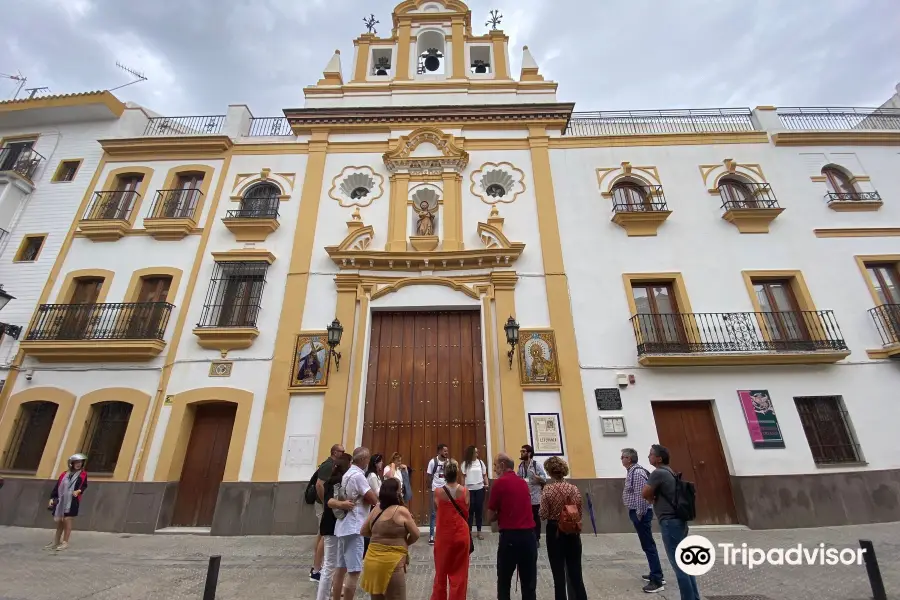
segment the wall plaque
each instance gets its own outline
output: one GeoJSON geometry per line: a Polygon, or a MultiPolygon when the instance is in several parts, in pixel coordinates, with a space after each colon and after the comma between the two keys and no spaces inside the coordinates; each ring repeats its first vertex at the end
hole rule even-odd
{"type": "Polygon", "coordinates": [[[738,394],[746,420],[749,432],[754,448],[785,448],[785,445],[772,401],[767,390],[739,390],[738,394]]]}
{"type": "Polygon", "coordinates": [[[558,413],[528,413],[531,442],[535,456],[558,456],[564,454],[562,436],[561,438],[560,418],[558,413]]]}
{"type": "Polygon", "coordinates": [[[622,403],[620,391],[618,388],[600,388],[595,390],[595,397],[598,410],[622,410],[622,403]]]}

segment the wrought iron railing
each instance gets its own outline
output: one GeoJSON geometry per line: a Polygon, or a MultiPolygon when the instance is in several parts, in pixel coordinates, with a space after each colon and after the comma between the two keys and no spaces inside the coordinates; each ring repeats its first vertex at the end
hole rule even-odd
{"type": "Polygon", "coordinates": [[[93,200],[87,209],[83,218],[85,220],[129,220],[135,204],[140,197],[139,193],[134,191],[108,190],[95,192],[93,200]]]}
{"type": "Polygon", "coordinates": [[[829,204],[836,202],[881,202],[881,198],[878,192],[828,192],[825,196],[829,204]]]}
{"type": "Polygon", "coordinates": [[[668,210],[666,200],[661,185],[651,185],[641,186],[629,184],[623,187],[613,187],[613,212],[643,212],[664,211],[668,210]]]}
{"type": "Polygon", "coordinates": [[[208,116],[162,117],[150,118],[144,132],[143,136],[179,136],[202,135],[215,135],[220,133],[225,120],[225,115],[213,115],[208,116]]]}
{"type": "Polygon", "coordinates": [[[143,303],[65,304],[43,304],[38,307],[26,337],[27,341],[47,341],[163,339],[173,305],[163,302],[147,302],[143,303]]]}
{"type": "Polygon", "coordinates": [[[277,219],[279,215],[278,211],[280,202],[277,198],[266,197],[258,198],[246,197],[241,200],[240,208],[233,210],[226,211],[226,219],[241,218],[270,219],[272,218],[277,219]]]}
{"type": "Polygon", "coordinates": [[[170,218],[174,219],[185,218],[193,218],[202,193],[199,189],[182,189],[158,190],[149,214],[151,218],[170,218]]]}
{"type": "Polygon", "coordinates": [[[0,248],[1,250],[4,243],[9,235],[9,233],[7,230],[0,228],[0,248]]]}
{"type": "Polygon", "coordinates": [[[769,183],[733,182],[726,180],[721,182],[718,187],[719,193],[722,200],[722,208],[726,210],[745,209],[780,208],[777,200],[769,183]]]}
{"type": "Polygon", "coordinates": [[[573,113],[565,133],[568,136],[594,136],[684,133],[743,132],[757,130],[751,119],[750,108],[724,109],[701,109],[579,112],[573,113]]]}
{"type": "Polygon", "coordinates": [[[794,130],[856,130],[860,129],[877,130],[900,130],[900,109],[886,108],[823,107],[797,108],[786,108],[778,107],[777,112],[781,123],[784,128],[794,130]]]}
{"type": "Polygon", "coordinates": [[[248,137],[269,136],[287,136],[294,135],[288,121],[285,117],[263,117],[261,118],[252,118],[250,127],[248,137]]]}
{"type": "Polygon", "coordinates": [[[268,263],[247,261],[249,262],[222,262],[216,263],[200,319],[197,328],[230,327],[255,327],[260,310],[268,263]]]}
{"type": "Polygon", "coordinates": [[[639,355],[654,354],[681,354],[830,351],[846,350],[847,346],[832,311],[820,311],[656,314],[638,314],[631,318],[639,355]]]}
{"type": "Polygon", "coordinates": [[[868,311],[874,322],[882,341],[883,346],[887,346],[900,343],[900,304],[885,304],[876,307],[868,311]]]}
{"type": "Polygon", "coordinates": [[[14,146],[0,149],[0,172],[5,171],[12,171],[31,181],[40,163],[46,159],[39,153],[33,149],[14,146]]]}

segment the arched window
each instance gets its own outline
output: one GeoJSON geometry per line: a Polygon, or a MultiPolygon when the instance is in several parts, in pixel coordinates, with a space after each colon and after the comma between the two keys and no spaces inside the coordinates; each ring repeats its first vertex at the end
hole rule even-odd
{"type": "Polygon", "coordinates": [[[440,75],[445,74],[445,59],[446,53],[444,36],[441,32],[430,30],[422,33],[417,36],[417,74],[440,75]]]}
{"type": "Polygon", "coordinates": [[[3,462],[3,468],[9,470],[35,472],[39,467],[52,427],[58,408],[56,403],[45,401],[25,402],[20,406],[3,462]]]}
{"type": "Polygon", "coordinates": [[[97,403],[91,406],[80,451],[88,456],[91,471],[97,473],[115,473],[119,455],[133,407],[130,403],[115,401],[97,403]]]}
{"type": "Polygon", "coordinates": [[[857,191],[844,171],[834,166],[825,166],[821,172],[826,178],[826,182],[829,192],[840,194],[855,194],[857,191]]]}
{"type": "Polygon", "coordinates": [[[758,202],[754,191],[751,186],[744,181],[735,177],[726,177],[719,180],[718,189],[724,205],[729,208],[758,208],[758,202]]]}
{"type": "Polygon", "coordinates": [[[617,182],[612,188],[612,192],[615,210],[629,212],[651,210],[652,203],[649,195],[648,195],[646,186],[642,186],[635,182],[628,180],[617,182]]]}
{"type": "Polygon", "coordinates": [[[172,190],[160,190],[160,196],[164,203],[161,209],[161,216],[169,218],[192,218],[199,202],[204,176],[203,172],[184,171],[178,174],[172,190]]]}
{"type": "Polygon", "coordinates": [[[273,183],[261,182],[250,187],[244,194],[242,198],[240,210],[240,217],[245,218],[277,218],[281,192],[280,188],[273,183]]]}

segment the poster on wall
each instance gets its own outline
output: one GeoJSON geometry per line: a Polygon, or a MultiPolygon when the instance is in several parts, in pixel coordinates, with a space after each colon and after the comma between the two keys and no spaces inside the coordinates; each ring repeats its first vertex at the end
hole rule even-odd
{"type": "Polygon", "coordinates": [[[302,388],[323,388],[327,387],[329,353],[327,348],[327,331],[319,332],[301,332],[296,338],[292,368],[290,387],[295,389],[302,388]]]}
{"type": "Polygon", "coordinates": [[[739,390],[738,395],[741,402],[751,439],[755,448],[785,448],[784,442],[772,401],[767,390],[739,390]]]}
{"type": "Polygon", "coordinates": [[[529,413],[529,423],[531,442],[535,456],[559,456],[564,454],[562,436],[561,438],[560,418],[558,413],[529,413]]]}

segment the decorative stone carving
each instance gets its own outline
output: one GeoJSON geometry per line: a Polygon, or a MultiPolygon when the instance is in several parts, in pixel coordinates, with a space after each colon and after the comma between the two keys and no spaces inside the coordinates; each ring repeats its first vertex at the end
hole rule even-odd
{"type": "Polygon", "coordinates": [[[448,169],[458,172],[462,171],[468,163],[468,154],[455,144],[453,136],[449,134],[445,134],[437,128],[425,127],[414,131],[408,136],[401,136],[391,150],[383,155],[383,160],[389,172],[406,172],[413,174],[439,175],[448,169]],[[414,151],[424,142],[434,146],[437,152],[438,156],[413,156],[414,151]]]}
{"type": "Polygon", "coordinates": [[[332,185],[328,196],[337,201],[343,207],[367,207],[383,195],[384,187],[384,178],[370,167],[347,166],[332,181],[332,185]]]}
{"type": "Polygon", "coordinates": [[[471,192],[487,204],[491,205],[499,203],[511,203],[525,190],[524,177],[523,171],[506,162],[500,163],[485,163],[477,170],[471,174],[471,192]]]}

